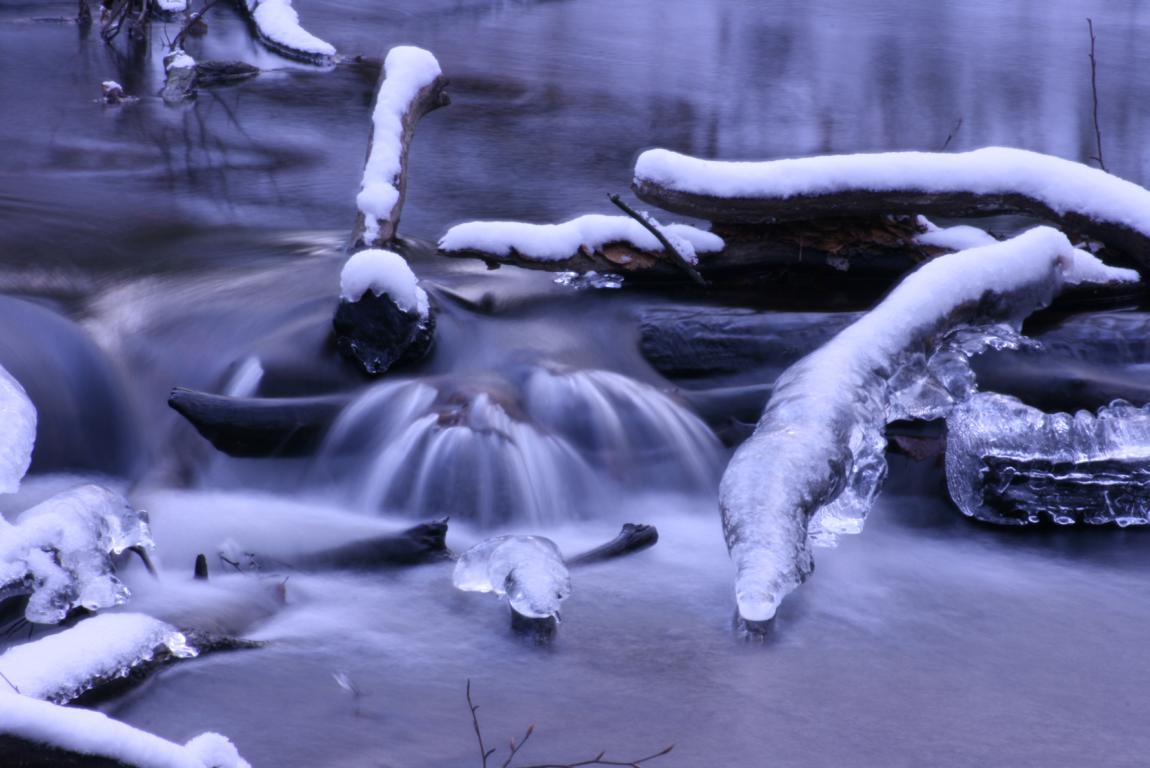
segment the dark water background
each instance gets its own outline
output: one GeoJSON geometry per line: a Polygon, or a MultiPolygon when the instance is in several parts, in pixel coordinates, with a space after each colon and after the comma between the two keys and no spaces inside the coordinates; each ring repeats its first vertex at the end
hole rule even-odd
{"type": "MultiPolygon", "coordinates": [[[[309,365],[334,299],[366,144],[379,56],[395,43],[429,47],[452,79],[453,104],[420,124],[402,232],[431,241],[454,222],[485,217],[549,221],[590,211],[611,212],[605,193],[626,190],[637,153],[655,145],[720,158],[761,158],[869,150],[928,149],[1013,145],[1085,161],[1094,153],[1086,15],[1098,30],[1100,119],[1110,171],[1140,183],[1150,182],[1150,8],[1136,2],[695,1],[407,2],[297,0],[303,24],[347,55],[370,58],[319,72],[263,54],[228,7],[209,13],[209,34],[187,46],[199,59],[242,57],[266,69],[258,79],[173,109],[156,99],[159,46],[136,56],[66,23],[74,4],[0,2],[0,290],[45,304],[77,320],[113,362],[106,371],[58,360],[24,383],[44,391],[41,413],[77,401],[106,412],[128,410],[115,426],[77,421],[74,440],[88,457],[114,444],[114,470],[141,480],[133,500],[151,509],[170,582],[229,526],[288,541],[352,515],[333,497],[296,502],[289,469],[220,462],[168,412],[163,398],[174,383],[215,390],[252,351],[298,369],[309,365]],[[113,108],[96,102],[104,79],[117,79],[141,101],[113,108]]],[[[741,645],[731,634],[730,572],[711,495],[632,494],[589,523],[545,530],[568,552],[611,536],[622,518],[657,522],[663,541],[647,555],[578,574],[556,647],[540,652],[509,637],[496,601],[452,592],[449,569],[424,568],[385,577],[292,575],[288,608],[253,631],[268,648],[179,665],[112,711],[129,722],[180,742],[206,729],[227,733],[255,766],[478,766],[463,687],[472,678],[488,738],[498,744],[536,723],[529,761],[646,754],[674,741],[676,752],[655,765],[1141,766],[1150,743],[1140,718],[1150,684],[1147,539],[1137,531],[1003,532],[968,525],[941,499],[939,471],[898,464],[865,533],[819,555],[817,575],[785,606],[779,638],[767,647],[741,645]],[[365,694],[357,703],[334,682],[344,671],[365,694]]],[[[496,370],[524,354],[615,370],[666,387],[635,351],[634,313],[670,299],[627,292],[576,296],[538,275],[424,258],[414,264],[420,276],[471,296],[492,293],[508,308],[496,321],[448,324],[430,374],[496,370]]],[[[453,526],[452,546],[464,546],[482,535],[463,523],[453,526]]],[[[42,326],[10,322],[7,335],[35,340],[42,326]]],[[[177,590],[140,605],[182,604],[177,590]]]]}

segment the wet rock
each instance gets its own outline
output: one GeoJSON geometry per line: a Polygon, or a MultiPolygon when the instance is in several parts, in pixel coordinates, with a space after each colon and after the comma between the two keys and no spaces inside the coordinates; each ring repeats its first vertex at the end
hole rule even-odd
{"type": "Polygon", "coordinates": [[[356,301],[341,300],[333,319],[337,347],[342,355],[372,377],[381,375],[397,364],[416,362],[425,357],[430,350],[434,339],[435,320],[433,312],[423,314],[417,309],[403,310],[385,293],[379,296],[368,290],[356,301]]]}

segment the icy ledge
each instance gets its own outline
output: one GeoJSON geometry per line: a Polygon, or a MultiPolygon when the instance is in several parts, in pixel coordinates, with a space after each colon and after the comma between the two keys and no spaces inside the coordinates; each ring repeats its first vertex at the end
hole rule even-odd
{"type": "Polygon", "coordinates": [[[359,215],[357,244],[386,246],[394,237],[405,195],[407,155],[417,121],[427,113],[450,102],[444,90],[447,84],[437,60],[429,51],[411,46],[398,46],[390,50],[385,60],[383,73],[373,112],[373,132],[360,190],[356,198],[359,215]]]}
{"type": "Polygon", "coordinates": [[[1019,525],[1049,521],[1064,525],[1072,523],[1138,525],[1150,523],[1150,406],[1140,408],[1119,400],[1093,414],[1087,411],[1048,414],[1005,395],[982,392],[955,408],[948,418],[946,468],[949,493],[964,514],[992,523],[1019,525]]]}
{"type": "Polygon", "coordinates": [[[895,418],[939,418],[973,392],[974,383],[966,359],[988,346],[1006,347],[1020,343],[1015,331],[1027,315],[1049,303],[1065,283],[1130,279],[1129,271],[1114,270],[1072,246],[1063,234],[1042,226],[1001,243],[969,249],[932,260],[904,279],[876,308],[781,374],[753,435],[736,451],[720,483],[720,505],[726,541],[736,568],[736,596],[740,618],[750,623],[771,620],[783,598],[803,581],[812,569],[811,538],[858,531],[886,475],[884,425],[895,418]]]}
{"type": "Polygon", "coordinates": [[[696,158],[659,148],[642,153],[636,162],[633,186],[640,199],[670,211],[714,221],[752,223],[899,213],[951,216],[955,217],[1013,212],[1037,215],[1121,249],[1150,271],[1150,190],[1080,163],[1021,149],[990,147],[964,153],[905,152],[827,156],[757,162],[715,161],[696,158]]]}

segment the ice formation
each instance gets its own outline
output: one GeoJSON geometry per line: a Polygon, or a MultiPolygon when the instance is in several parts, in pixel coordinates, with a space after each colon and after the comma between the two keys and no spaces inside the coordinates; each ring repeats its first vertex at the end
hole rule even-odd
{"type": "Polygon", "coordinates": [[[881,191],[915,190],[928,193],[967,192],[979,194],[1022,194],[1040,201],[1060,215],[1076,211],[1097,219],[1119,223],[1144,234],[1150,234],[1150,190],[1080,163],[1021,149],[990,147],[963,153],[904,152],[826,156],[758,162],[711,161],[691,157],[660,148],[642,152],[635,165],[635,182],[648,182],[682,192],[736,198],[805,196],[858,190],[881,191]]]}
{"type": "Polygon", "coordinates": [[[399,308],[406,312],[417,311],[422,318],[429,315],[429,303],[427,294],[418,284],[418,279],[402,256],[390,251],[378,249],[365,249],[351,256],[345,264],[341,273],[341,300],[353,302],[357,301],[369,290],[376,296],[388,295],[399,308]]]}
{"type": "Polygon", "coordinates": [[[571,586],[568,570],[556,545],[548,538],[536,536],[509,535],[490,538],[473,547],[462,554],[456,564],[453,575],[454,587],[464,591],[492,592],[500,596],[506,596],[511,607],[518,613],[529,618],[558,618],[560,603],[570,594],[571,586]]]}
{"type": "Polygon", "coordinates": [[[23,695],[62,704],[69,702],[99,683],[127,676],[138,666],[152,661],[160,653],[179,658],[193,658],[197,652],[187,644],[186,637],[173,626],[152,617],[133,613],[113,613],[95,616],[79,622],[76,626],[32,642],[10,648],[0,656],[0,674],[23,695]]]}
{"type": "Polygon", "coordinates": [[[370,151],[366,162],[360,191],[357,196],[357,206],[364,219],[363,242],[372,243],[380,239],[381,221],[389,221],[401,197],[400,183],[407,152],[405,137],[405,117],[422,90],[431,87],[442,74],[438,61],[426,50],[410,46],[397,46],[389,51],[384,64],[385,77],[377,96],[373,114],[373,133],[370,151]]]}
{"type": "Polygon", "coordinates": [[[327,63],[336,52],[335,47],[308,32],[300,25],[298,14],[292,6],[292,0],[246,0],[246,5],[261,40],[275,51],[293,58],[323,63],[327,63]]]}
{"type": "Polygon", "coordinates": [[[859,530],[886,474],[883,427],[889,420],[908,417],[938,418],[974,392],[967,358],[987,346],[1017,345],[1016,330],[1027,315],[1050,302],[1065,282],[1111,277],[1113,272],[1088,254],[1074,249],[1064,235],[1048,227],[1038,227],[1007,241],[939,257],[910,274],[875,308],[824,345],[786,370],[780,377],[753,435],[735,453],[721,481],[720,504],[727,544],[736,566],[736,597],[741,618],[755,623],[772,619],[783,597],[800,584],[812,570],[811,540],[859,530]]]}
{"type": "Polygon", "coordinates": [[[133,547],[151,548],[152,544],[146,522],[120,495],[97,485],[84,485],[56,495],[20,514],[13,525],[0,519],[0,597],[27,594],[29,599],[25,614],[30,622],[49,624],[59,623],[76,607],[94,610],[123,603],[129,592],[114,573],[112,558],[133,547]]]}
{"type": "MultiPolygon", "coordinates": [[[[589,214],[558,224],[536,224],[500,221],[463,223],[450,228],[440,239],[438,246],[442,251],[451,252],[474,250],[501,256],[516,254],[525,259],[544,262],[569,260],[583,248],[594,251],[613,243],[625,243],[643,251],[659,252],[664,249],[655,236],[631,217],[589,214]]],[[[718,235],[684,224],[660,225],[665,234],[681,242],[685,252],[692,255],[717,252],[723,250],[724,242],[718,235]]]]}
{"type": "MultiPolygon", "coordinates": [[[[36,436],[37,414],[23,387],[7,371],[0,367],[0,493],[11,493],[16,491],[28,469],[36,436]]],[[[4,522],[0,517],[0,531],[4,522]]],[[[0,586],[4,580],[0,578],[0,586]]]]}
{"type": "Polygon", "coordinates": [[[1150,405],[1139,408],[1120,400],[1094,413],[1088,412],[1047,414],[1012,397],[994,393],[980,393],[954,409],[947,419],[946,474],[951,496],[964,514],[989,522],[1016,525],[1049,521],[1061,524],[1083,523],[1128,525],[1150,523],[1150,405]]]}
{"type": "Polygon", "coordinates": [[[62,706],[15,693],[0,679],[0,736],[13,737],[37,744],[44,744],[73,753],[114,760],[139,768],[251,768],[229,740],[217,733],[204,733],[181,745],[139,730],[92,710],[62,706]]]}
{"type": "Polygon", "coordinates": [[[916,237],[915,241],[921,244],[943,248],[955,251],[976,247],[995,244],[998,240],[983,229],[968,225],[959,225],[948,227],[939,227],[931,222],[926,217],[918,216],[917,221],[926,230],[916,237]]]}

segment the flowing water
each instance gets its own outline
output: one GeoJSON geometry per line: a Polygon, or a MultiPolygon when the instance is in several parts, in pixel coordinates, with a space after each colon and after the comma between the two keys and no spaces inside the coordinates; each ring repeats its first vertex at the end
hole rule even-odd
{"type": "MultiPolygon", "coordinates": [[[[487,741],[498,746],[536,724],[523,761],[631,758],[677,745],[654,765],[1142,765],[1150,740],[1138,717],[1150,685],[1145,639],[1150,633],[1150,539],[1136,529],[1003,531],[966,522],[946,499],[942,467],[894,460],[890,481],[863,534],[817,554],[817,574],[784,605],[773,641],[745,645],[732,633],[732,574],[716,513],[716,482],[728,452],[693,413],[712,386],[748,388],[753,407],[786,359],[707,379],[666,380],[639,353],[641,315],[706,304],[682,293],[571,289],[544,275],[441,259],[415,246],[411,262],[440,305],[437,348],[425,365],[368,387],[326,345],[366,143],[371,99],[383,51],[404,42],[432,49],[452,80],[453,104],[420,123],[401,232],[430,242],[455,222],[492,217],[544,221],[612,209],[604,193],[625,191],[636,154],[652,145],[721,158],[765,158],[827,152],[1016,145],[1087,162],[1095,153],[1086,15],[1098,31],[1098,95],[1105,161],[1114,174],[1150,184],[1150,10],[1135,2],[1086,1],[704,0],[296,0],[303,23],[349,58],[326,72],[286,63],[251,44],[242,21],[223,3],[208,14],[208,33],[186,45],[200,59],[244,58],[265,69],[257,79],[172,108],[157,100],[161,28],[151,49],[110,48],[69,21],[74,2],[0,2],[0,267],[1,363],[24,383],[42,414],[34,477],[4,511],[24,508],[75,474],[113,476],[152,517],[163,581],[130,571],[137,607],[172,620],[242,632],[268,645],[173,666],[108,711],[127,722],[181,742],[207,729],[226,733],[255,766],[480,766],[463,689],[470,678],[487,741]],[[634,557],[576,570],[556,642],[545,650],[515,638],[495,597],[454,591],[448,564],[374,574],[287,572],[285,607],[268,598],[285,577],[217,573],[210,596],[187,584],[196,553],[258,551],[278,560],[448,514],[456,552],[497,533],[546,534],[567,554],[608,540],[625,520],[657,525],[660,544],[634,557]],[[314,458],[233,459],[219,455],[165,404],[174,385],[265,397],[342,393],[350,402],[314,458]],[[139,101],[112,108],[98,103],[100,81],[118,79],[139,101]]],[[[1081,387],[1052,397],[1145,390],[1144,312],[1107,312],[1048,328],[1052,359],[1031,365],[1045,395],[1054,379],[1081,387]]],[[[759,307],[785,306],[789,297],[764,294],[759,307]]]]}

